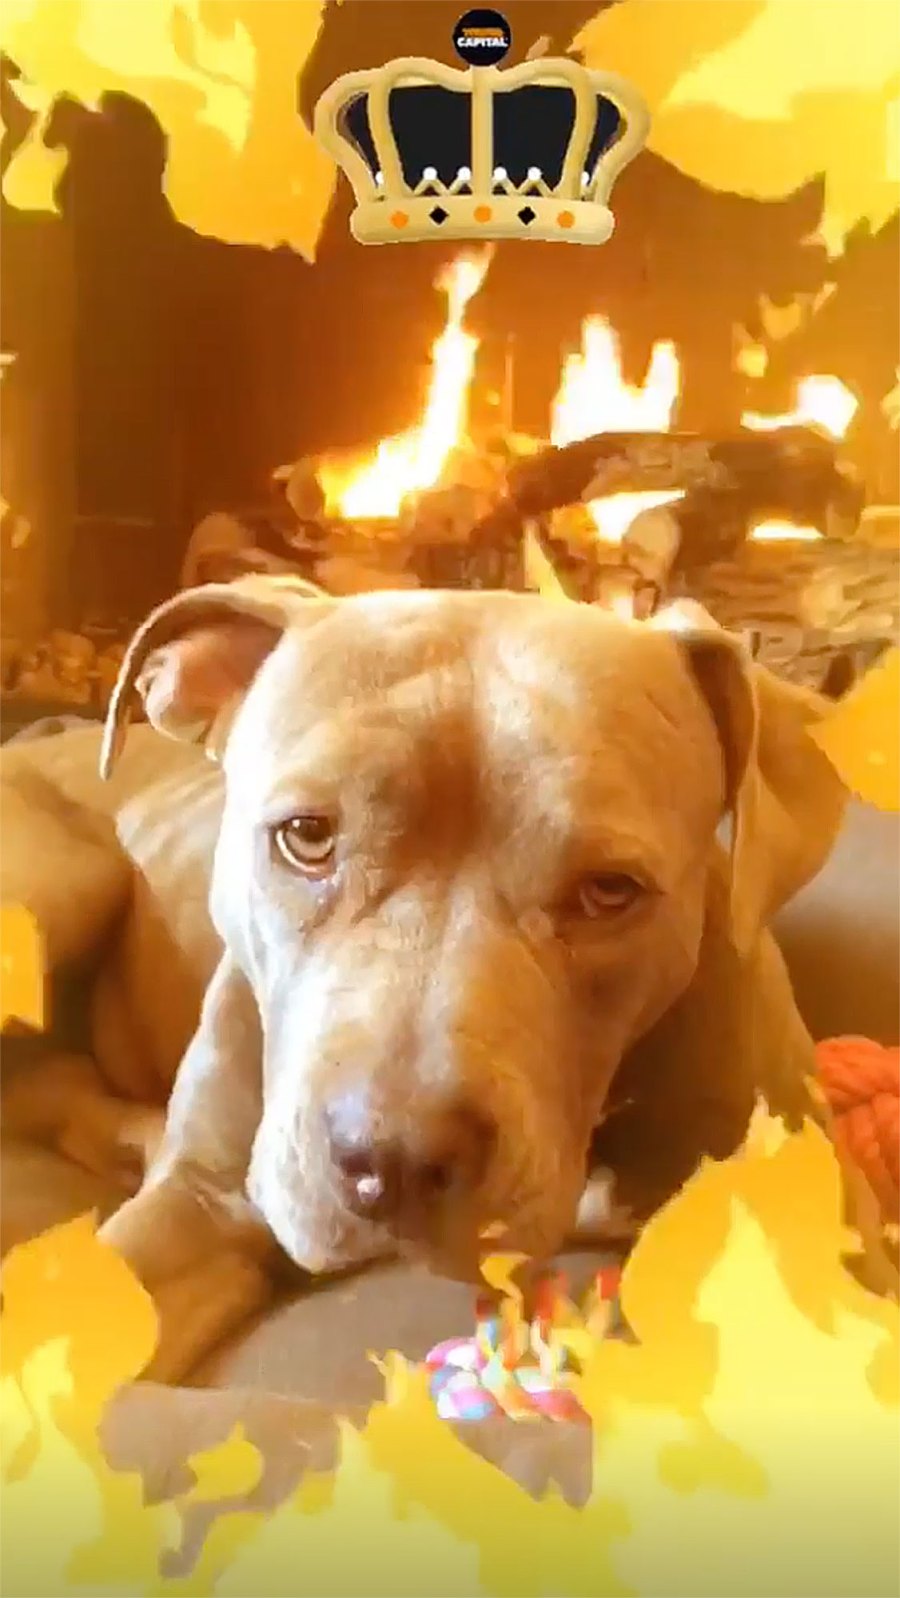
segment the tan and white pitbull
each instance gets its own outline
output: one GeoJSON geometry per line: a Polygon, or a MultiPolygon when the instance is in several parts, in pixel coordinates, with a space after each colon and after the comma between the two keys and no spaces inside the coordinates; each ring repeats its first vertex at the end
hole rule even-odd
{"type": "Polygon", "coordinates": [[[30,905],[44,930],[52,970],[92,962],[91,1059],[51,1058],[4,1071],[4,1125],[44,1136],[91,1166],[152,1153],[146,1180],[103,1229],[156,1295],[163,1331],[154,1375],[178,1380],[204,1351],[265,1303],[285,1270],[334,1273],[398,1250],[426,1259],[440,1273],[475,1279],[484,1228],[502,1225],[505,1246],[545,1259],[581,1224],[607,1235],[625,1218],[632,1230],[679,1186],[705,1152],[725,1156],[741,1140],[756,1094],[792,1117],[812,1112],[806,1086],[813,1052],[766,922],[823,864],[839,826],[845,792],[808,734],[821,703],[752,666],[735,639],[706,623],[631,624],[595,608],[503,593],[381,593],[334,601],[290,580],[257,577],[182,593],[156,611],[133,639],[112,704],[101,758],[99,730],[86,728],[3,751],[3,901],[30,905]],[[126,728],[138,696],[152,725],[126,728]],[[724,818],[732,820],[729,851],[716,841],[724,818]]]}

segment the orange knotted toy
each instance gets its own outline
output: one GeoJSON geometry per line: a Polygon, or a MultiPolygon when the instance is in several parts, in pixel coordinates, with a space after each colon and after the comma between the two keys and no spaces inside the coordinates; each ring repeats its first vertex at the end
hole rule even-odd
{"type": "Polygon", "coordinates": [[[880,1204],[886,1223],[900,1220],[900,1047],[888,1047],[863,1037],[846,1036],[826,1040],[817,1044],[816,1053],[820,1081],[834,1117],[835,1133],[843,1153],[862,1170],[880,1204]]]}

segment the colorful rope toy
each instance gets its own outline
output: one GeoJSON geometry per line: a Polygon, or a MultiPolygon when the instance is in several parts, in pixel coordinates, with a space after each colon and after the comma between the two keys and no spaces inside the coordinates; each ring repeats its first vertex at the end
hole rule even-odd
{"type": "Polygon", "coordinates": [[[475,1335],[442,1340],[426,1357],[430,1392],[440,1418],[455,1421],[473,1421],[501,1415],[520,1420],[537,1419],[585,1423],[589,1420],[573,1392],[572,1379],[581,1369],[579,1354],[621,1324],[618,1299],[621,1270],[617,1267],[598,1271],[581,1312],[567,1298],[563,1278],[554,1275],[538,1284],[534,1319],[526,1321],[516,1300],[506,1297],[498,1310],[493,1300],[479,1299],[475,1335]]]}
{"type": "Polygon", "coordinates": [[[863,1037],[846,1036],[827,1039],[815,1047],[819,1077],[834,1118],[835,1137],[848,1157],[862,1170],[879,1202],[885,1222],[896,1224],[900,1217],[900,1047],[888,1047],[863,1037]]]}
{"type": "MultiPolygon", "coordinates": [[[[452,1421],[477,1421],[500,1415],[520,1420],[544,1419],[584,1423],[589,1419],[576,1398],[572,1380],[581,1368],[581,1355],[600,1338],[624,1326],[618,1300],[622,1269],[615,1266],[598,1272],[581,1311],[569,1301],[561,1276],[543,1278],[536,1291],[534,1319],[526,1321],[517,1298],[507,1295],[500,1304],[482,1297],[478,1303],[475,1335],[442,1340],[426,1357],[430,1391],[440,1417],[452,1421]]],[[[819,1042],[816,1051],[820,1081],[834,1117],[836,1138],[867,1176],[881,1204],[886,1223],[900,1216],[900,1049],[858,1037],[840,1037],[819,1042]]]]}

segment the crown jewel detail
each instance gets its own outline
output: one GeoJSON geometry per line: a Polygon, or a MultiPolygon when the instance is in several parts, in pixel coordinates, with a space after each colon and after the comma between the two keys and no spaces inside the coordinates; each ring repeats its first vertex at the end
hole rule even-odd
{"type": "Polygon", "coordinates": [[[477,66],[462,70],[425,58],[405,57],[374,69],[342,75],[323,94],[314,109],[315,138],[347,176],[357,201],[350,222],[352,235],[361,243],[421,242],[436,238],[460,240],[524,238],[598,245],[610,238],[615,221],[608,202],[615,178],[642,148],[649,130],[649,115],[643,99],[631,84],[616,75],[591,71],[568,57],[531,60],[514,67],[477,66]],[[440,157],[422,146],[430,134],[421,132],[425,93],[429,115],[443,114],[452,131],[440,157]],[[540,158],[543,120],[534,107],[553,122],[558,148],[540,158]],[[530,153],[516,173],[506,150],[530,153]],[[572,112],[560,133],[560,95],[572,112]],[[511,97],[528,90],[528,111],[511,97]]]}

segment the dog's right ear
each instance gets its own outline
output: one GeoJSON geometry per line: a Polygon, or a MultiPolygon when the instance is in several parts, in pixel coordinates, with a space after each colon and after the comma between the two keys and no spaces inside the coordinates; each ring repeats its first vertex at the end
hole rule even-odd
{"type": "Polygon", "coordinates": [[[731,815],[731,894],[732,932],[737,950],[747,954],[776,912],[819,873],[838,836],[848,796],[841,779],[814,739],[813,731],[826,712],[829,703],[811,691],[778,677],[751,660],[738,637],[720,627],[701,606],[690,601],[679,601],[656,614],[647,626],[676,635],[715,722],[724,756],[728,808],[731,815]]]}
{"type": "Polygon", "coordinates": [[[109,777],[121,753],[136,697],[140,697],[149,722],[161,732],[186,741],[204,742],[222,713],[245,694],[260,667],[290,625],[320,615],[323,607],[335,603],[321,590],[300,578],[248,576],[229,584],[212,584],[182,592],[156,609],[136,632],[127,650],[109,703],[100,762],[101,777],[109,777]]]}

